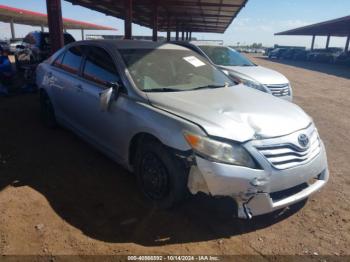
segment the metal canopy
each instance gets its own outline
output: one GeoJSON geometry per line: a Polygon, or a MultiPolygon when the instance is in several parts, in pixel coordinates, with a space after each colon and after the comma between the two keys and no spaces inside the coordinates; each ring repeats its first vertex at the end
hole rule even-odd
{"type": "MultiPolygon", "coordinates": [[[[31,11],[7,6],[3,5],[0,5],[0,21],[5,22],[12,23],[29,25],[34,26],[48,26],[47,15],[45,14],[31,11]]],[[[71,19],[63,18],[63,29],[74,29],[97,30],[117,30],[110,27],[102,26],[90,23],[84,22],[79,21],[71,19]]]]}
{"type": "MultiPolygon", "coordinates": [[[[233,20],[244,6],[248,0],[157,0],[133,0],[132,22],[145,27],[153,28],[154,22],[154,14],[156,9],[157,15],[157,27],[158,31],[175,31],[198,32],[203,32],[224,33],[233,20]]],[[[98,1],[90,0],[65,0],[74,4],[79,5],[122,19],[126,19],[126,5],[127,1],[119,0],[102,0],[98,1]]]]}
{"type": "Polygon", "coordinates": [[[310,25],[294,29],[274,34],[277,35],[300,35],[323,36],[332,36],[345,37],[350,35],[350,16],[340,18],[323,22],[310,25]]]}

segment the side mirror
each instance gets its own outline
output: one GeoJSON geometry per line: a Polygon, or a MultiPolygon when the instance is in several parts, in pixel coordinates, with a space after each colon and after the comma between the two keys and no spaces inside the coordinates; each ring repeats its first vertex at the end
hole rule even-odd
{"type": "Polygon", "coordinates": [[[104,111],[108,111],[113,100],[115,100],[118,96],[120,91],[120,87],[121,87],[119,83],[114,83],[114,82],[112,83],[108,83],[109,88],[106,89],[100,93],[100,102],[101,110],[104,111]]]}

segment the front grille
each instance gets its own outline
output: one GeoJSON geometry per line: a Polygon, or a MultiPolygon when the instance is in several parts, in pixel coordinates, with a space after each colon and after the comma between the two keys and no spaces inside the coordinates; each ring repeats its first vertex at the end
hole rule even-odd
{"type": "Polygon", "coordinates": [[[290,94],[290,88],[289,84],[280,84],[278,85],[267,85],[267,87],[271,92],[273,95],[278,97],[285,96],[289,96],[290,94]]]}
{"type": "Polygon", "coordinates": [[[307,162],[314,158],[320,153],[321,149],[321,144],[316,129],[314,129],[310,135],[309,142],[309,147],[305,148],[300,147],[297,143],[286,143],[271,145],[266,145],[256,146],[257,150],[269,161],[272,166],[278,169],[285,169],[294,167],[307,162]]]}

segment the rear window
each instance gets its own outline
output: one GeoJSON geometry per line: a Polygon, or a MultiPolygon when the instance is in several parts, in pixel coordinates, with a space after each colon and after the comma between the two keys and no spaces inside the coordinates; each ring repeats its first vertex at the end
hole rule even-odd
{"type": "Polygon", "coordinates": [[[86,60],[83,72],[83,77],[100,85],[104,86],[108,86],[109,83],[114,83],[119,82],[120,78],[114,63],[111,57],[104,49],[97,47],[89,47],[89,51],[86,60]]]}

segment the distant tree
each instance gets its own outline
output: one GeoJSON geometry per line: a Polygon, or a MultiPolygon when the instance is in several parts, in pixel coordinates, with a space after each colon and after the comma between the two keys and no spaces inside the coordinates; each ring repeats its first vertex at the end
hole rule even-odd
{"type": "Polygon", "coordinates": [[[262,43],[253,43],[251,46],[251,48],[257,48],[255,49],[262,48],[262,43]]]}

